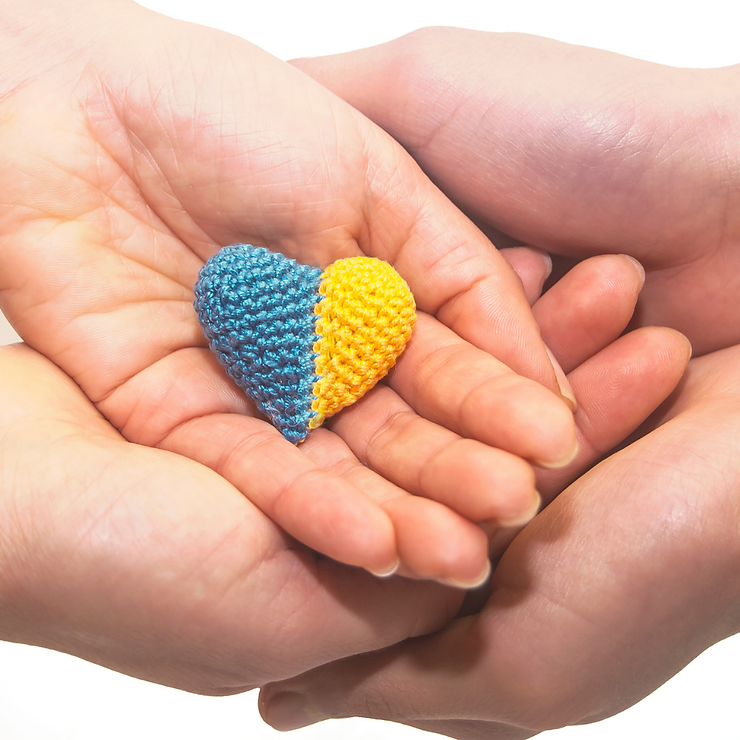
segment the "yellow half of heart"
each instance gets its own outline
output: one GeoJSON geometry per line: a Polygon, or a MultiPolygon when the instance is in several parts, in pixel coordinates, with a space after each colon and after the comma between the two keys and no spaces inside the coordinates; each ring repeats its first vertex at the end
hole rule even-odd
{"type": "Polygon", "coordinates": [[[355,402],[388,373],[409,341],[416,319],[414,298],[407,284],[389,264],[375,258],[356,257],[338,260],[323,272],[319,291],[322,296],[315,309],[317,315],[316,330],[318,338],[313,347],[316,356],[316,372],[318,379],[313,388],[314,398],[312,409],[315,414],[308,425],[313,429],[320,426],[326,418],[355,402]]]}

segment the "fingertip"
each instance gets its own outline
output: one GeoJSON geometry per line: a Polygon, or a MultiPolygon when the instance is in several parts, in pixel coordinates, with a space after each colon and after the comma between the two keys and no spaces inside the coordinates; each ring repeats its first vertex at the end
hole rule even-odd
{"type": "Polygon", "coordinates": [[[574,436],[573,443],[565,452],[555,457],[536,460],[534,464],[539,467],[547,469],[558,469],[566,467],[572,463],[579,453],[580,447],[577,437],[574,436]]]}
{"type": "Polygon", "coordinates": [[[481,528],[445,506],[434,501],[420,497],[409,496],[389,502],[388,507],[395,527],[398,549],[405,573],[415,578],[435,580],[446,585],[453,583],[459,588],[473,588],[487,577],[488,559],[488,538],[481,528]]]}
{"type": "Polygon", "coordinates": [[[390,575],[397,567],[399,557],[393,523],[382,507],[359,490],[336,476],[321,474],[318,485],[308,485],[305,480],[300,486],[295,486],[292,496],[286,493],[273,512],[276,521],[301,542],[335,560],[349,565],[363,568],[373,573],[390,575]]]}
{"type": "Polygon", "coordinates": [[[394,575],[398,572],[401,565],[401,562],[399,558],[396,558],[392,564],[386,568],[376,570],[368,569],[369,572],[376,577],[382,579],[388,578],[394,575]]]}
{"type": "Polygon", "coordinates": [[[291,691],[283,691],[271,695],[264,693],[260,696],[259,711],[264,721],[278,731],[289,731],[299,729],[316,723],[328,718],[319,711],[306,695],[291,691]]]}
{"type": "Polygon", "coordinates": [[[424,466],[421,481],[421,493],[426,497],[438,501],[472,522],[492,522],[501,523],[511,520],[518,521],[539,504],[539,498],[535,485],[535,475],[532,466],[519,456],[470,439],[459,439],[454,443],[449,445],[424,466]]]}
{"type": "Polygon", "coordinates": [[[681,350],[683,355],[682,359],[685,367],[687,365],[693,354],[693,348],[689,338],[676,330],[672,330],[677,336],[675,337],[677,344],[681,344],[681,350]]]}
{"type": "Polygon", "coordinates": [[[574,414],[577,409],[577,401],[572,387],[567,377],[560,364],[555,357],[550,349],[545,344],[545,349],[552,364],[561,397],[564,402],[574,414]]]}
{"type": "Polygon", "coordinates": [[[379,578],[389,578],[399,570],[400,558],[397,546],[395,529],[392,521],[379,505],[369,500],[370,508],[363,514],[358,512],[359,516],[352,522],[348,521],[343,527],[343,541],[346,549],[335,559],[350,565],[360,566],[379,578]]]}
{"type": "Polygon", "coordinates": [[[621,256],[630,262],[638,275],[638,279],[640,287],[643,287],[646,277],[645,269],[642,264],[636,259],[630,255],[624,254],[619,256],[621,256]]]}
{"type": "Polygon", "coordinates": [[[679,331],[668,327],[641,327],[630,333],[634,334],[641,333],[646,336],[651,334],[663,344],[663,351],[656,354],[654,362],[658,365],[661,358],[666,365],[666,369],[682,375],[693,355],[693,348],[689,339],[679,331]]]}
{"type": "Polygon", "coordinates": [[[492,571],[490,560],[486,559],[485,563],[477,575],[470,578],[466,578],[442,577],[437,580],[444,585],[463,590],[471,590],[479,588],[485,584],[490,578],[492,571]]]}
{"type": "Polygon", "coordinates": [[[573,413],[561,397],[532,380],[512,374],[498,380],[493,393],[487,384],[483,384],[467,397],[461,412],[463,434],[492,446],[509,452],[542,467],[560,467],[568,464],[578,452],[576,424],[573,413]]]}
{"type": "Polygon", "coordinates": [[[563,468],[570,464],[578,455],[579,449],[578,431],[572,407],[567,403],[567,399],[561,398],[560,403],[543,406],[542,424],[538,430],[539,434],[538,438],[540,453],[531,456],[534,465],[546,468],[563,468]]]}
{"type": "Polygon", "coordinates": [[[550,255],[545,251],[530,247],[517,246],[499,249],[499,253],[509,264],[520,279],[530,305],[534,304],[541,294],[545,282],[551,273],[553,265],[550,255]]]}
{"type": "Polygon", "coordinates": [[[541,496],[536,491],[534,496],[531,501],[530,505],[519,514],[508,518],[499,518],[497,522],[499,527],[520,527],[525,525],[531,521],[536,516],[540,509],[542,502],[541,496]]]}

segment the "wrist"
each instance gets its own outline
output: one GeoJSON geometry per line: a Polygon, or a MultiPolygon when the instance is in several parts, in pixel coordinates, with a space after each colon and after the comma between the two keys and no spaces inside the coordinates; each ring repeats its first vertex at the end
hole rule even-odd
{"type": "Polygon", "coordinates": [[[33,417],[27,403],[29,394],[24,387],[26,374],[24,356],[33,352],[22,345],[0,347],[0,640],[30,641],[29,625],[24,613],[22,590],[22,571],[28,567],[28,555],[33,548],[29,544],[28,533],[23,525],[24,515],[31,493],[24,484],[27,479],[23,472],[30,463],[21,437],[34,438],[33,417]]]}
{"type": "MultiPolygon", "coordinates": [[[[717,214],[718,229],[716,245],[740,242],[740,220],[736,214],[740,214],[740,94],[740,65],[731,67],[693,71],[696,79],[695,106],[701,113],[695,117],[696,137],[703,141],[702,159],[700,163],[701,173],[707,190],[716,194],[723,207],[717,214]]],[[[681,72],[691,73],[690,69],[681,72]]]]}

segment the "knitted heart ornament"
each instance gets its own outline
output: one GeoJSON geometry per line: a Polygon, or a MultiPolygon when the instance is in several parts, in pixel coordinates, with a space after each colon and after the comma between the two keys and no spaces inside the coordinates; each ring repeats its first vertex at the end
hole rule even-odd
{"type": "Polygon", "coordinates": [[[389,264],[375,258],[357,257],[339,260],[323,271],[302,264],[266,249],[240,244],[219,250],[201,270],[195,288],[194,305],[209,344],[228,373],[290,442],[299,443],[328,417],[357,400],[385,376],[407,344],[415,322],[415,303],[407,284],[389,264]]]}

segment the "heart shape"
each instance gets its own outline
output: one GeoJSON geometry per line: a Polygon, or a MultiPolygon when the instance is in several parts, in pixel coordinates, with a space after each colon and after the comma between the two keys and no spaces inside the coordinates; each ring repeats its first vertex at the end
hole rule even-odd
{"type": "Polygon", "coordinates": [[[389,264],[375,258],[357,257],[339,260],[322,271],[261,248],[242,243],[219,250],[201,270],[195,288],[195,310],[210,346],[227,372],[289,441],[297,444],[326,419],[359,399],[388,373],[408,342],[415,322],[415,303],[407,284],[389,264]]]}

